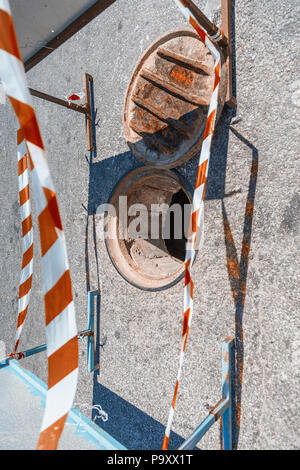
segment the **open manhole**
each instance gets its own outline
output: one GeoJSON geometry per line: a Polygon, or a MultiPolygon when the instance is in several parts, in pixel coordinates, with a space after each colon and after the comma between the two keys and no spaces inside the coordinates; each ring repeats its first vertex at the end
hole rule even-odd
{"type": "Polygon", "coordinates": [[[115,187],[109,202],[115,210],[107,212],[105,221],[106,233],[105,242],[111,261],[120,274],[132,285],[145,290],[161,290],[170,287],[182,279],[184,272],[185,248],[192,198],[190,189],[178,172],[174,171],[151,168],[146,166],[134,169],[125,175],[115,187]]]}
{"type": "MultiPolygon", "coordinates": [[[[203,44],[196,32],[187,29],[170,32],[150,46],[139,61],[132,75],[126,94],[123,119],[124,123],[124,134],[130,148],[137,158],[149,165],[164,168],[172,168],[180,165],[195,155],[201,148],[206,119],[214,83],[214,59],[208,48],[203,44]]],[[[221,77],[219,96],[218,119],[223,108],[227,89],[227,74],[222,72],[221,77]]]]}

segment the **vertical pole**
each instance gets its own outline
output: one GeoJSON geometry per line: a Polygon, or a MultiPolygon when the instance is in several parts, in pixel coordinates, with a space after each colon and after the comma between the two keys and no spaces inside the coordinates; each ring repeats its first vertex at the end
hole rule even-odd
{"type": "Polygon", "coordinates": [[[221,6],[222,14],[222,30],[224,34],[227,39],[227,50],[225,68],[226,72],[228,75],[228,85],[226,98],[225,103],[229,107],[233,108],[237,106],[237,102],[235,97],[233,96],[232,83],[232,48],[231,25],[231,18],[232,0],[222,0],[221,6]]]}
{"type": "Polygon", "coordinates": [[[201,25],[206,31],[211,38],[217,42],[219,46],[223,47],[227,47],[227,38],[223,31],[220,30],[215,24],[211,22],[201,10],[196,6],[192,0],[179,0],[183,5],[183,6],[188,8],[195,18],[201,25]]]}
{"type": "MultiPolygon", "coordinates": [[[[95,366],[95,347],[94,334],[93,336],[89,336],[87,340],[88,341],[87,354],[87,364],[88,372],[92,372],[94,370],[95,366]]],[[[88,329],[93,331],[94,333],[94,317],[95,307],[94,308],[95,301],[94,303],[95,292],[88,292],[88,329]]]]}
{"type": "Polygon", "coordinates": [[[85,94],[85,101],[84,105],[79,105],[66,100],[61,99],[45,93],[29,88],[31,95],[56,104],[67,108],[76,111],[85,115],[86,129],[86,138],[87,150],[91,151],[94,150],[94,137],[93,133],[94,121],[94,105],[92,97],[93,89],[93,77],[89,74],[85,73],[83,76],[83,87],[85,94]]]}
{"type": "Polygon", "coordinates": [[[232,395],[231,390],[233,374],[233,366],[234,342],[233,338],[229,337],[222,344],[222,399],[228,399],[229,405],[222,417],[222,434],[223,450],[232,450],[232,395]]]}
{"type": "Polygon", "coordinates": [[[87,111],[86,116],[86,138],[87,150],[91,151],[94,150],[93,127],[93,114],[91,94],[91,89],[93,86],[93,77],[86,73],[83,76],[83,87],[85,94],[85,107],[87,111]]]}

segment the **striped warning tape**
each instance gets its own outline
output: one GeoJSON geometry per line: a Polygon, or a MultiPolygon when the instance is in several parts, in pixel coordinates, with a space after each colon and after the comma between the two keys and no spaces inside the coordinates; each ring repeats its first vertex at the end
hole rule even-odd
{"type": "Polygon", "coordinates": [[[19,195],[20,211],[22,230],[22,262],[21,275],[19,287],[18,312],[17,328],[16,333],[15,346],[14,351],[17,352],[18,347],[23,326],[27,313],[29,305],[29,301],[32,283],[33,263],[33,234],[31,208],[29,184],[29,174],[27,152],[27,148],[22,129],[19,129],[17,137],[18,151],[18,175],[19,195]]]}
{"type": "Polygon", "coordinates": [[[48,366],[48,389],[46,406],[37,449],[55,449],[62,431],[69,411],[72,405],[77,385],[78,365],[78,342],[70,274],[68,265],[64,234],[56,197],[42,141],[36,116],[33,108],[15,32],[8,0],[0,0],[0,76],[15,112],[22,130],[28,151],[28,158],[30,166],[33,191],[38,218],[42,263],[48,366]]]}
{"type": "Polygon", "coordinates": [[[175,407],[181,376],[184,356],[192,319],[193,309],[193,294],[194,284],[191,275],[191,269],[196,254],[200,224],[202,219],[207,178],[212,141],[215,125],[217,112],[219,87],[221,72],[221,61],[220,54],[206,32],[198,23],[195,18],[187,7],[184,0],[174,0],[177,5],[188,21],[195,29],[203,42],[208,48],[212,54],[215,61],[214,65],[215,77],[214,86],[208,113],[199,162],[197,177],[194,191],[189,233],[186,249],[185,269],[184,309],[182,340],[178,373],[175,388],[162,448],[167,450],[174,416],[175,407]]]}

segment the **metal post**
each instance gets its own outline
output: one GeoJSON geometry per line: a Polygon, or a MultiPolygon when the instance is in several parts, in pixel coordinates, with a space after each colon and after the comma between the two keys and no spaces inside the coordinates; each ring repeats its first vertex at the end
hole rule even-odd
{"type": "Polygon", "coordinates": [[[78,105],[74,103],[67,101],[39,91],[31,88],[29,88],[31,95],[42,99],[59,105],[64,107],[78,112],[87,115],[88,111],[86,107],[84,106],[78,105]]]}
{"type": "Polygon", "coordinates": [[[226,411],[228,408],[228,402],[227,398],[221,400],[210,412],[209,414],[196,429],[188,439],[180,446],[178,450],[191,450],[195,448],[198,443],[206,433],[219,418],[226,413],[226,411]]]}
{"type": "MultiPolygon", "coordinates": [[[[48,345],[44,344],[33,348],[20,352],[13,353],[8,356],[2,360],[0,362],[0,368],[9,365],[9,361],[13,360],[20,360],[39,353],[47,350],[47,346],[48,345]]],[[[92,328],[78,332],[77,337],[78,339],[86,337],[88,338],[88,342],[92,340],[93,342],[94,332],[93,328],[92,328]]]]}
{"type": "Polygon", "coordinates": [[[222,441],[224,450],[232,450],[232,395],[231,391],[233,371],[233,366],[234,342],[233,338],[229,337],[222,344],[222,399],[228,401],[228,408],[224,412],[222,418],[222,441]]]}
{"type": "Polygon", "coordinates": [[[231,26],[231,20],[232,0],[222,0],[221,6],[222,16],[222,30],[227,39],[227,43],[225,69],[228,76],[228,80],[227,93],[225,103],[229,107],[233,108],[237,106],[237,99],[233,96],[232,83],[232,49],[231,26]]]}
{"type": "Polygon", "coordinates": [[[87,150],[91,151],[94,149],[93,128],[93,106],[91,94],[93,85],[93,77],[86,73],[83,76],[83,87],[85,94],[85,105],[80,105],[67,101],[39,91],[31,88],[29,88],[31,95],[64,107],[75,111],[85,115],[86,123],[86,136],[87,150]]]}
{"type": "Polygon", "coordinates": [[[233,108],[237,106],[237,99],[233,96],[232,85],[232,49],[231,26],[231,20],[232,0],[221,0],[222,28],[221,30],[207,18],[205,14],[194,4],[192,0],[180,0],[183,5],[189,8],[192,13],[197,20],[207,32],[212,39],[218,35],[222,38],[220,39],[215,39],[217,44],[222,47],[225,63],[225,71],[228,75],[228,85],[225,103],[229,107],[233,108]]]}
{"type": "Polygon", "coordinates": [[[196,6],[192,0],[180,0],[183,5],[189,9],[196,19],[201,25],[207,31],[208,35],[212,37],[220,35],[220,39],[215,41],[222,47],[226,47],[228,43],[227,38],[223,31],[220,30],[215,24],[211,22],[201,10],[196,6]]]}
{"type": "MultiPolygon", "coordinates": [[[[88,292],[88,328],[90,328],[94,333],[95,304],[95,300],[93,300],[99,296],[99,291],[94,291],[92,292],[88,292]]],[[[89,336],[88,341],[87,362],[88,372],[93,372],[95,369],[95,344],[94,335],[90,337],[89,336]]]]}
{"type": "Polygon", "coordinates": [[[211,409],[209,414],[195,430],[192,434],[179,448],[179,450],[193,450],[206,433],[219,418],[222,420],[222,449],[227,450],[232,450],[232,399],[231,386],[234,381],[234,368],[233,364],[234,354],[234,339],[229,336],[222,344],[222,397],[215,407],[211,409]]]}
{"type": "MultiPolygon", "coordinates": [[[[88,329],[78,332],[77,337],[79,339],[87,337],[87,364],[88,372],[91,372],[95,370],[95,348],[94,329],[95,307],[95,298],[100,298],[99,291],[94,291],[92,292],[88,292],[88,329]]],[[[10,364],[8,362],[14,359],[19,360],[28,357],[46,350],[48,345],[44,344],[43,345],[30,349],[21,352],[13,353],[8,356],[2,360],[0,360],[0,369],[10,364]]]]}
{"type": "Polygon", "coordinates": [[[87,150],[94,150],[93,127],[93,122],[94,118],[93,113],[93,102],[92,98],[93,88],[93,77],[89,74],[85,73],[83,77],[83,87],[85,94],[85,109],[87,110],[86,117],[86,136],[87,150]]]}

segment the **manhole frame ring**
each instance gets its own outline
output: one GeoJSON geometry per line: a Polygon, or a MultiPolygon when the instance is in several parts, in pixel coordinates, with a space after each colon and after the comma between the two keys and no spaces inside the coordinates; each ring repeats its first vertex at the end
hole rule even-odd
{"type": "MultiPolygon", "coordinates": [[[[122,278],[128,283],[132,286],[140,290],[148,292],[159,292],[170,288],[174,286],[180,282],[184,277],[185,273],[184,269],[178,276],[178,277],[169,283],[163,286],[153,288],[141,286],[127,278],[125,274],[121,271],[113,259],[108,246],[109,242],[105,236],[104,238],[105,246],[110,260],[113,266],[122,278]]],[[[179,180],[185,193],[192,204],[193,191],[192,187],[188,181],[178,170],[174,168],[170,169],[163,168],[162,170],[166,170],[166,172],[171,172],[175,174],[179,180]]],[[[116,189],[123,179],[127,176],[132,172],[140,168],[149,169],[149,170],[160,171],[159,168],[148,165],[147,166],[140,164],[131,169],[127,171],[120,177],[110,193],[108,200],[109,204],[114,194],[116,189]]],[[[106,223],[107,217],[106,213],[104,219],[104,224],[106,223]]],[[[198,251],[197,249],[193,264],[197,257],[198,251]]]]}

